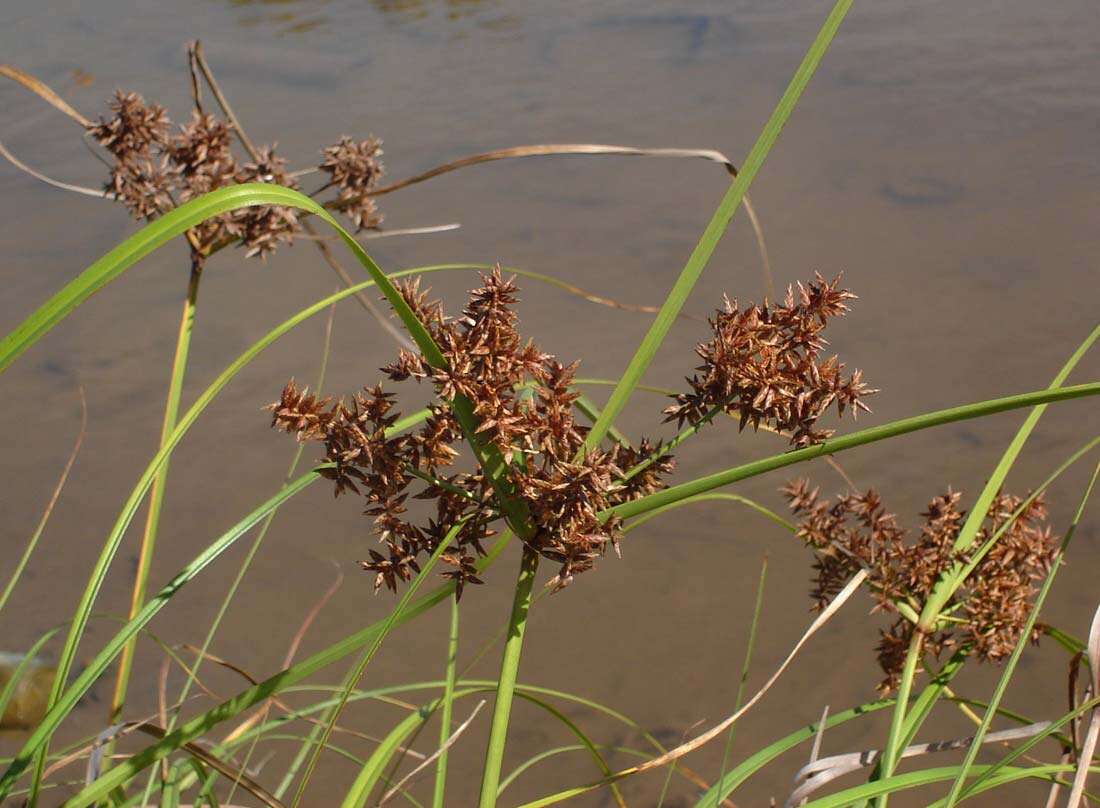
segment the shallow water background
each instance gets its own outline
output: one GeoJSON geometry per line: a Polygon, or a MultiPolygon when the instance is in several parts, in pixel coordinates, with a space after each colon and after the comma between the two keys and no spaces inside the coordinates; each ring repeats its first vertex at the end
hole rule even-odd
{"type": "MultiPolygon", "coordinates": [[[[856,5],[751,191],[763,224],[777,284],[840,271],[861,300],[829,334],[835,349],[881,390],[864,425],[1044,386],[1098,319],[1100,20],[1090,2],[885,2],[856,5]]],[[[829,8],[823,2],[525,3],[512,0],[204,0],[188,3],[7,1],[0,10],[0,57],[44,79],[86,115],[97,115],[116,86],[141,92],[183,122],[190,112],[184,41],[197,36],[252,139],[277,142],[296,168],[316,162],[318,149],[345,134],[384,138],[388,176],[395,179],[469,153],[523,143],[580,141],[719,149],[741,161],[829,8]]],[[[724,504],[680,511],[630,535],[621,561],[612,559],[533,611],[520,679],[607,703],[673,744],[699,720],[709,724],[731,713],[761,559],[770,559],[764,614],[749,686],[762,684],[808,623],[809,554],[766,520],[724,504]]],[[[0,647],[15,652],[69,616],[115,514],[155,449],[188,264],[179,245],[164,248],[83,306],[0,379],[0,541],[13,564],[43,508],[77,432],[79,384],[86,389],[90,416],[87,441],[34,560],[0,621],[0,647]]],[[[390,228],[461,222],[458,232],[373,242],[371,250],[385,269],[452,261],[500,262],[550,274],[621,302],[659,304],[726,187],[725,172],[704,162],[549,157],[475,167],[379,200],[390,228]]],[[[264,353],[216,400],[174,455],[152,586],[159,584],[279,485],[294,448],[260,413],[289,376],[312,380],[320,360],[324,318],[316,318],[264,353]]],[[[316,486],[281,510],[213,649],[258,676],[275,671],[302,617],[342,569],[346,580],[305,640],[299,659],[387,612],[391,604],[355,566],[371,540],[356,503],[316,486]]],[[[43,186],[0,164],[0,245],[4,279],[0,324],[5,331],[135,227],[121,208],[43,186]]],[[[226,250],[205,274],[184,403],[271,326],[335,288],[336,278],[304,241],[263,264],[226,250]]],[[[878,617],[857,597],[738,729],[733,761],[819,716],[873,698],[878,617]]],[[[1023,417],[1015,412],[862,448],[839,458],[858,485],[875,485],[906,523],[949,484],[974,496],[1023,417]]],[[[617,377],[648,324],[648,316],[591,305],[554,289],[523,282],[522,328],[563,359],[583,358],[583,375],[617,377]]],[[[720,294],[758,300],[765,288],[751,232],[740,213],[686,307],[646,381],[678,387],[720,294]]],[[[13,84],[0,85],[0,138],[26,162],[59,179],[96,186],[104,175],[69,121],[13,84]]],[[[393,350],[392,340],[351,301],[337,310],[326,391],[342,393],[374,381],[393,350]]],[[[1080,528],[1044,619],[1083,637],[1097,602],[1100,520],[1095,507],[1080,528]]],[[[436,679],[443,670],[446,615],[438,609],[393,636],[366,675],[371,685],[436,679]]],[[[1049,409],[1009,484],[1022,493],[1097,431],[1096,403],[1088,399],[1049,409]]],[[[199,643],[250,541],[246,539],[185,590],[150,628],[165,643],[199,643]]],[[[1067,657],[1050,643],[1026,655],[1008,704],[1039,718],[1062,711],[1067,657]]],[[[503,626],[515,563],[512,552],[463,601],[463,665],[503,626]]],[[[722,424],[680,452],[680,479],[776,451],[782,445],[722,424]]],[[[594,778],[591,760],[572,752],[535,766],[505,794],[513,803],[594,778]]],[[[516,705],[506,768],[572,737],[530,705],[516,705]]],[[[454,751],[449,806],[473,804],[489,712],[485,711],[454,751]]],[[[784,800],[801,758],[787,757],[739,791],[741,806],[784,800]]],[[[105,615],[124,613],[140,528],[136,524],[96,607],[105,615]]],[[[146,640],[132,683],[131,718],[154,712],[161,652],[146,640]]],[[[886,717],[825,736],[826,755],[880,744],[886,717]]],[[[1089,472],[1082,463],[1051,492],[1053,525],[1063,529],[1089,472]]],[[[355,774],[351,764],[328,758],[311,804],[330,804],[355,774]]],[[[661,399],[640,393],[620,425],[629,434],[655,433],[661,399]]],[[[601,743],[639,745],[637,737],[583,709],[565,710],[601,743]]],[[[102,681],[65,737],[102,728],[111,686],[102,681]]],[[[353,709],[344,722],[368,734],[383,735],[399,713],[392,708],[353,709]]],[[[473,277],[439,274],[430,283],[456,310],[473,277]]],[[[735,489],[779,509],[781,474],[735,489]]],[[[631,805],[655,805],[663,774],[625,785],[631,805]]],[[[687,761],[708,781],[718,776],[721,742],[687,761]]],[[[995,681],[990,670],[962,677],[959,692],[985,699],[995,681]]],[[[275,742],[260,781],[272,785],[292,749],[275,742]]],[[[207,669],[203,680],[222,696],[242,687],[233,674],[207,669]]],[[[117,623],[95,620],[80,658],[89,659],[117,623]]],[[[838,492],[844,484],[825,464],[795,470],[838,492]]],[[[1041,792],[1026,787],[997,797],[999,805],[1033,805],[1041,792]]],[[[945,707],[939,735],[967,734],[966,721],[945,707]]],[[[666,806],[693,805],[691,788],[674,779],[666,806]]],[[[494,677],[499,650],[492,648],[469,675],[494,677]]],[[[1083,360],[1073,382],[1098,378],[1100,355],[1083,360]]],[[[605,805],[605,793],[574,804],[605,805]]]]}

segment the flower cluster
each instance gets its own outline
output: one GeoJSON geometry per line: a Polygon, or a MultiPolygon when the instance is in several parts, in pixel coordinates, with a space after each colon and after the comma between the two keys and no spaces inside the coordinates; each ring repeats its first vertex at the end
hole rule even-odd
{"type": "Polygon", "coordinates": [[[139,95],[118,90],[110,103],[111,116],[89,127],[90,135],[113,155],[121,160],[149,157],[151,147],[167,145],[169,122],[165,109],[157,104],[147,105],[139,95]]]}
{"type": "Polygon", "coordinates": [[[337,494],[348,490],[363,494],[385,553],[373,549],[361,566],[375,573],[375,588],[393,588],[418,570],[417,557],[435,551],[447,530],[459,523],[462,527],[443,557],[460,594],[465,583],[481,583],[474,564],[503,509],[493,488],[480,469],[464,473],[452,470],[463,434],[452,407],[458,395],[469,401],[478,426],[474,437],[480,445],[494,448],[503,459],[505,487],[525,508],[532,532],[523,538],[532,549],[561,565],[550,585],[561,589],[593,564],[617,538],[617,520],[599,516],[606,508],[659,489],[661,476],[672,469],[671,457],[645,440],[637,447],[583,448],[587,428],[575,421],[573,381],[577,364],[564,365],[518,334],[514,281],[503,278],[497,268],[473,293],[458,320],[447,319],[440,302],[430,301],[415,279],[398,288],[440,349],[446,362],[433,368],[423,356],[405,351],[382,371],[395,383],[411,378],[430,380],[439,398],[419,431],[393,435],[397,415],[392,408],[392,396],[376,385],[346,401],[319,399],[289,383],[273,409],[273,427],[325,444],[326,475],[334,481],[337,494]],[[414,524],[404,516],[413,483],[418,483],[417,499],[435,500],[436,514],[427,524],[414,524]],[[635,475],[629,471],[645,459],[652,461],[635,475]]]}
{"type": "MultiPolygon", "coordinates": [[[[217,189],[233,184],[236,180],[237,164],[231,148],[233,132],[229,124],[213,115],[194,111],[190,122],[182,126],[178,134],[170,141],[168,153],[171,164],[176,167],[180,201],[185,202],[217,189]]],[[[241,237],[236,216],[228,214],[207,220],[194,228],[198,243],[205,245],[226,243],[241,237]]]]}
{"type": "MultiPolygon", "coordinates": [[[[1049,571],[1058,543],[1045,523],[1046,508],[1039,496],[1024,506],[1025,499],[1001,493],[996,497],[971,549],[960,552],[954,546],[966,513],[959,509],[961,493],[951,491],[930,501],[919,536],[911,541],[873,489],[861,494],[840,495],[832,502],[822,501],[806,480],[797,480],[783,488],[792,511],[799,519],[797,534],[815,553],[816,580],[811,596],[821,609],[859,569],[866,569],[877,610],[897,613],[896,603],[907,603],[919,614],[940,575],[954,565],[968,565],[977,557],[975,568],[944,607],[953,619],[925,641],[925,647],[937,656],[946,647],[965,645],[980,661],[1001,661],[1013,651],[1029,616],[1036,585],[1049,571]],[[982,556],[983,549],[1002,528],[1003,533],[982,556]]],[[[916,626],[901,616],[882,635],[876,652],[886,676],[880,687],[886,692],[894,688],[916,626]]]]}
{"type": "MultiPolygon", "coordinates": [[[[230,214],[233,224],[238,230],[230,233],[240,238],[247,251],[246,256],[260,255],[264,256],[274,251],[280,243],[291,243],[299,225],[296,211],[287,207],[264,205],[240,209],[230,214]]],[[[286,160],[276,155],[273,146],[260,149],[255,161],[247,163],[238,170],[235,177],[236,183],[268,183],[296,189],[298,184],[286,172],[286,160]]]]}
{"type": "Polygon", "coordinates": [[[355,223],[358,230],[378,227],[383,219],[370,195],[385,171],[379,159],[383,153],[380,140],[372,137],[358,143],[347,137],[342,137],[337,144],[322,150],[323,160],[319,167],[329,175],[329,184],[340,188],[336,205],[355,223]]]}
{"type": "MultiPolygon", "coordinates": [[[[110,114],[88,127],[88,132],[114,159],[106,189],[109,194],[123,203],[136,219],[153,220],[179,204],[225,186],[248,182],[266,182],[297,189],[298,184],[272,146],[260,147],[251,160],[240,162],[232,152],[233,126],[214,115],[195,110],[190,121],[172,135],[170,122],[163,106],[148,104],[137,94],[118,91],[110,105],[110,114]]],[[[199,259],[218,248],[239,240],[249,256],[267,257],[281,244],[290,244],[300,225],[295,211],[281,206],[256,206],[229,212],[196,226],[191,232],[193,250],[199,259]]],[[[336,145],[322,150],[323,160],[317,168],[330,176],[329,186],[339,187],[339,197],[330,204],[346,213],[359,229],[377,228],[382,220],[370,195],[382,173],[380,141],[373,138],[358,144],[344,136],[336,145]]]]}
{"type": "Polygon", "coordinates": [[[839,287],[839,277],[828,283],[818,274],[814,282],[788,289],[783,306],[752,305],[740,310],[736,300],[725,299],[725,305],[710,321],[713,337],[695,348],[703,363],[688,381],[692,391],[675,396],[676,403],[665,410],[666,420],[697,425],[722,412],[739,416],[742,430],[750,422],[756,430],[762,423],[777,431],[789,435],[792,444],[799,447],[823,441],[832,431],[816,428],[817,421],[834,401],[840,414],[868,409],[862,398],[875,392],[862,383],[859,369],[844,377],[844,365],[835,357],[818,359],[826,343],[821,334],[830,320],[848,312],[846,301],[855,296],[839,287]]]}

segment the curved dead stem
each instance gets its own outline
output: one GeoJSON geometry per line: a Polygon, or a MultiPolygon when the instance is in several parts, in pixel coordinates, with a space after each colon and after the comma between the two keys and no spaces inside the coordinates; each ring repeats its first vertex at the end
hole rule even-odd
{"type": "Polygon", "coordinates": [[[92,122],[77,111],[48,86],[37,78],[9,64],[0,64],[0,75],[9,78],[41,98],[83,127],[91,126],[92,122]]]}

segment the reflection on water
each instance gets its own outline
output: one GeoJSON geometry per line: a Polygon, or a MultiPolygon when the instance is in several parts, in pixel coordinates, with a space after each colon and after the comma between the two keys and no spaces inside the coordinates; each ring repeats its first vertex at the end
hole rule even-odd
{"type": "Polygon", "coordinates": [[[449,39],[459,39],[464,37],[466,27],[489,32],[511,32],[520,28],[522,17],[517,11],[523,6],[508,9],[498,0],[371,0],[371,5],[382,14],[386,21],[407,32],[423,37],[436,23],[446,26],[444,31],[449,39]]]}
{"type": "Polygon", "coordinates": [[[238,25],[246,28],[267,27],[279,36],[309,33],[325,26],[331,21],[327,15],[316,13],[316,7],[328,5],[329,0],[228,0],[231,7],[249,9],[249,13],[242,14],[237,20],[238,25]]]}
{"type": "Polygon", "coordinates": [[[470,16],[486,5],[485,0],[371,0],[373,6],[383,13],[399,17],[405,21],[424,20],[435,14],[440,14],[447,19],[455,20],[470,16]]]}
{"type": "MultiPolygon", "coordinates": [[[[371,5],[390,22],[400,24],[428,23],[437,19],[451,23],[471,21],[478,27],[493,30],[511,29],[519,20],[514,15],[486,14],[499,8],[497,0],[370,0],[371,5]]],[[[330,26],[333,22],[332,17],[318,9],[329,4],[330,0],[226,0],[232,8],[248,10],[237,18],[237,24],[245,28],[265,27],[279,36],[303,34],[330,26]]]]}

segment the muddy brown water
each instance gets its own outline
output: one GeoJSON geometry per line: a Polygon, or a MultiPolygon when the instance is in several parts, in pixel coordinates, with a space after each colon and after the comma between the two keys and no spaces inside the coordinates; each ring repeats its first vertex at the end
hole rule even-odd
{"type": "MultiPolygon", "coordinates": [[[[835,348],[881,390],[867,425],[942,407],[1043,387],[1097,320],[1100,22],[1091,3],[857,4],[753,188],[778,284],[840,269],[861,300],[830,335],[835,348]]],[[[1,57],[41,77],[88,115],[118,86],[141,91],[184,119],[189,101],[182,42],[197,35],[253,139],[277,143],[298,167],[343,133],[384,137],[389,177],[398,178],[466,153],[520,143],[576,141],[715,148],[742,159],[828,9],[822,2],[525,4],[514,0],[140,3],[6,2],[0,13],[1,57]]],[[[539,603],[532,615],[520,679],[591,698],[623,712],[666,742],[731,713],[760,563],[770,559],[761,634],[749,685],[760,685],[808,623],[809,555],[766,520],[718,503],[653,521],[567,592],[539,603]]],[[[79,384],[86,388],[90,416],[86,444],[35,557],[0,621],[0,647],[17,652],[70,614],[114,516],[155,448],[187,267],[182,248],[166,247],[85,304],[0,379],[0,532],[9,570],[37,520],[76,434],[79,384]]],[[[461,222],[458,232],[374,242],[373,253],[386,269],[448,261],[499,261],[554,275],[623,302],[659,304],[728,182],[721,169],[701,162],[552,158],[476,167],[380,200],[391,228],[461,222]]],[[[293,449],[260,412],[288,377],[316,376],[324,324],[318,317],[270,348],[222,393],[175,452],[152,584],[158,585],[279,485],[293,449]]],[[[393,599],[374,596],[355,563],[371,541],[356,503],[316,486],[283,508],[225,620],[213,650],[259,676],[275,671],[301,619],[341,569],[346,580],[305,639],[300,657],[385,614],[393,599]]],[[[118,207],[47,188],[3,164],[0,224],[4,279],[0,318],[5,331],[135,227],[118,207]]],[[[262,265],[229,251],[212,262],[205,276],[184,400],[191,401],[222,368],[275,323],[334,289],[335,277],[304,242],[262,265]]],[[[732,761],[818,717],[874,697],[876,618],[858,598],[820,635],[737,731],[732,761]]],[[[974,495],[1023,417],[1016,412],[949,426],[853,451],[840,459],[859,485],[875,484],[910,525],[927,500],[950,484],[974,495]]],[[[523,329],[563,358],[582,357],[584,375],[615,377],[647,327],[648,316],[589,305],[554,289],[523,283],[523,329]]],[[[59,179],[95,185],[102,173],[66,119],[9,83],[1,87],[0,137],[24,160],[59,179]]],[[[1100,520],[1094,508],[1079,530],[1045,618],[1081,637],[1099,600],[1100,520]]],[[[341,393],[376,379],[393,343],[353,302],[337,311],[326,390],[341,393]]],[[[442,672],[446,616],[438,609],[397,632],[366,674],[371,686],[434,679],[442,672]]],[[[183,591],[149,628],[164,643],[199,643],[250,542],[246,539],[183,591]]],[[[1049,409],[1010,480],[1013,490],[1026,490],[1098,429],[1095,401],[1076,401],[1049,409]]],[[[751,233],[740,213],[685,309],[700,318],[726,293],[755,300],[765,288],[751,233]]],[[[517,556],[511,551],[463,601],[463,665],[502,627],[517,556]]],[[[1049,643],[1025,656],[1008,703],[1036,717],[1055,715],[1064,705],[1066,655],[1049,643]]],[[[682,450],[680,480],[781,449],[773,438],[742,436],[727,423],[682,450]]],[[[539,751],[576,742],[564,728],[527,703],[515,709],[506,770],[539,751]]],[[[575,751],[539,763],[505,793],[511,803],[594,778],[595,767],[575,751]]],[[[473,804],[489,713],[484,711],[453,753],[449,806],[473,804]]],[[[677,386],[703,328],[698,319],[677,324],[647,378],[651,383],[677,386]]],[[[743,806],[785,798],[803,750],[758,775],[739,792],[743,806]]],[[[124,612],[138,529],[132,529],[96,607],[103,616],[124,612]]],[[[160,649],[143,640],[128,716],[155,711],[160,649]]],[[[879,745],[888,719],[878,716],[825,736],[825,754],[879,745]]],[[[600,743],[640,747],[637,734],[575,705],[564,710],[600,743]]],[[[61,734],[70,741],[103,727],[110,687],[102,681],[61,734]]],[[[309,804],[331,804],[355,774],[352,763],[327,757],[309,804]]],[[[1051,492],[1054,526],[1064,528],[1089,470],[1082,464],[1051,492]]],[[[640,393],[620,425],[630,434],[655,433],[660,399],[640,393]]],[[[384,735],[399,710],[353,708],[344,723],[368,734],[384,735]]],[[[260,781],[273,786],[293,747],[279,740],[262,746],[260,781]]],[[[630,805],[656,805],[661,773],[624,785],[630,805]]],[[[735,489],[779,509],[778,473],[735,489]]],[[[433,275],[432,287],[457,308],[471,276],[433,275]]],[[[960,693],[985,698],[994,672],[971,671],[958,682],[960,693]]],[[[688,760],[705,779],[718,775],[720,742],[688,760]]],[[[87,660],[118,624],[97,618],[79,655],[87,660]]],[[[233,674],[207,668],[203,680],[221,696],[241,688],[233,674]]],[[[930,734],[966,734],[967,721],[947,707],[930,734]]],[[[819,462],[796,470],[839,492],[842,482],[819,462]]],[[[1041,792],[1025,786],[997,798],[1001,804],[1034,805],[1041,792]]],[[[692,804],[693,787],[674,778],[665,806],[692,804]]],[[[473,665],[470,676],[495,675],[496,647],[473,665]]],[[[1097,379],[1100,359],[1094,352],[1072,378],[1097,379]]],[[[360,754],[371,747],[345,735],[340,742],[360,754]]],[[[336,665],[317,680],[335,683],[345,668],[336,665]]],[[[12,752],[23,736],[7,734],[2,749],[12,752]]],[[[575,804],[606,805],[604,793],[575,804]]],[[[609,752],[614,767],[633,759],[609,752]]]]}

